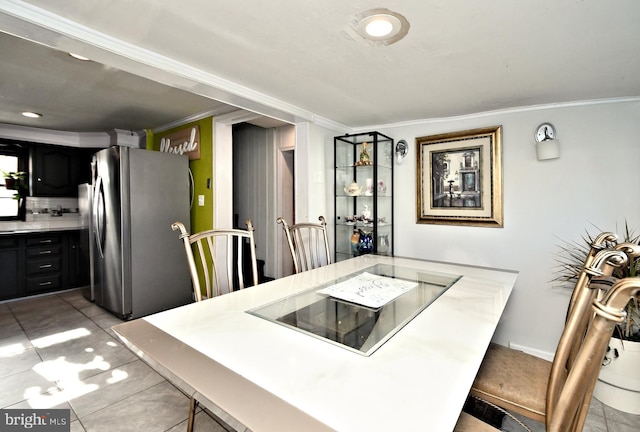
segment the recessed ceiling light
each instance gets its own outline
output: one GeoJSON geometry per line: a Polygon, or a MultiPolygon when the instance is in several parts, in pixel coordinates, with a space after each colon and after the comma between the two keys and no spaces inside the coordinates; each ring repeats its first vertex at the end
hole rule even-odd
{"type": "Polygon", "coordinates": [[[399,20],[392,15],[382,14],[377,14],[366,18],[360,22],[363,25],[366,33],[370,36],[376,38],[391,37],[399,32],[401,25],[399,20]]]}
{"type": "Polygon", "coordinates": [[[42,117],[42,114],[37,113],[33,112],[22,112],[22,115],[26,117],[33,118],[38,118],[42,117]]]}
{"type": "Polygon", "coordinates": [[[69,53],[70,56],[78,60],[85,61],[89,61],[90,59],[86,57],[73,53],[69,53]]]}
{"type": "Polygon", "coordinates": [[[389,45],[402,39],[408,32],[410,25],[404,16],[390,10],[382,8],[362,12],[355,17],[357,24],[356,30],[359,35],[366,40],[378,43],[384,45],[389,45]]]}

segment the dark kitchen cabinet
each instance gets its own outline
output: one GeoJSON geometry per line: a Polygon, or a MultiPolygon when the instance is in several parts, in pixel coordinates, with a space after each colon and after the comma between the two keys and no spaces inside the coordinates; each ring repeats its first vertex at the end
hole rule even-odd
{"type": "Polygon", "coordinates": [[[78,176],[78,184],[87,183],[92,183],[92,175],[91,164],[94,154],[102,148],[78,148],[77,150],[78,176]]]}
{"type": "Polygon", "coordinates": [[[88,286],[90,278],[86,257],[82,256],[89,252],[81,247],[79,230],[5,235],[0,235],[0,301],[15,298],[73,288],[88,286]]]}
{"type": "Polygon", "coordinates": [[[77,196],[77,187],[80,182],[80,167],[78,149],[69,147],[37,144],[31,148],[31,168],[30,195],[42,197],[70,197],[77,196]]]}
{"type": "Polygon", "coordinates": [[[69,231],[66,235],[66,241],[65,245],[66,249],[67,264],[67,283],[70,288],[85,286],[89,285],[90,275],[90,271],[88,263],[89,259],[88,255],[89,251],[87,247],[83,247],[81,241],[81,231],[69,231]]]}
{"type": "Polygon", "coordinates": [[[24,244],[20,236],[0,236],[0,300],[2,300],[19,297],[23,291],[24,277],[23,259],[24,253],[24,244]]]}
{"type": "Polygon", "coordinates": [[[44,292],[53,291],[65,288],[63,284],[63,279],[66,262],[64,250],[64,236],[60,233],[44,233],[46,234],[28,235],[26,242],[26,283],[25,290],[27,294],[34,294],[44,292]]]}

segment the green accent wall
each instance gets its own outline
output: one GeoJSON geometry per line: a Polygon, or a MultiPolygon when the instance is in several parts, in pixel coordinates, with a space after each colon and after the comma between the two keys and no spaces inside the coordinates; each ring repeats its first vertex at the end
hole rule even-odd
{"type": "Polygon", "coordinates": [[[151,131],[147,131],[147,136],[146,143],[147,149],[159,151],[160,147],[160,142],[162,137],[180,130],[198,125],[200,134],[200,159],[196,160],[191,160],[189,164],[194,180],[194,201],[191,209],[190,232],[193,233],[211,229],[213,228],[213,121],[212,117],[208,117],[195,122],[187,123],[154,135],[151,131]],[[198,195],[204,195],[204,206],[198,206],[198,195]]]}

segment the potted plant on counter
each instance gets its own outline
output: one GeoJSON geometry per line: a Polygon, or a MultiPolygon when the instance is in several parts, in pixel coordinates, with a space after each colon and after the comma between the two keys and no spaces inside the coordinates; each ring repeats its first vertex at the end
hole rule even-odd
{"type": "Polygon", "coordinates": [[[9,172],[1,171],[4,178],[4,185],[7,190],[15,190],[14,199],[19,200],[23,195],[23,193],[26,189],[26,184],[25,182],[27,173],[23,171],[17,172],[9,172]]]}
{"type": "MultiPolygon", "coordinates": [[[[594,397],[606,404],[618,410],[633,414],[640,415],[640,321],[639,298],[632,298],[625,308],[626,316],[623,322],[618,324],[611,339],[594,392],[594,397]]],[[[565,287],[574,286],[592,242],[593,238],[588,232],[581,242],[564,242],[558,255],[559,270],[554,281],[565,287]]],[[[633,277],[640,277],[640,257],[631,257],[626,265],[614,271],[614,276],[618,278],[633,277]]],[[[620,243],[640,244],[640,237],[625,222],[624,236],[620,243]]]]}

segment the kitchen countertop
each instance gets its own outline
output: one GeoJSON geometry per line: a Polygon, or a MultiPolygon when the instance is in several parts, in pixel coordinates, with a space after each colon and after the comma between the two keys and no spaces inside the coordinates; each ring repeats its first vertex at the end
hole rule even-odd
{"type": "Polygon", "coordinates": [[[76,216],[63,216],[61,217],[51,217],[34,221],[0,221],[0,235],[8,235],[56,231],[75,230],[86,228],[80,218],[76,216]]]}

